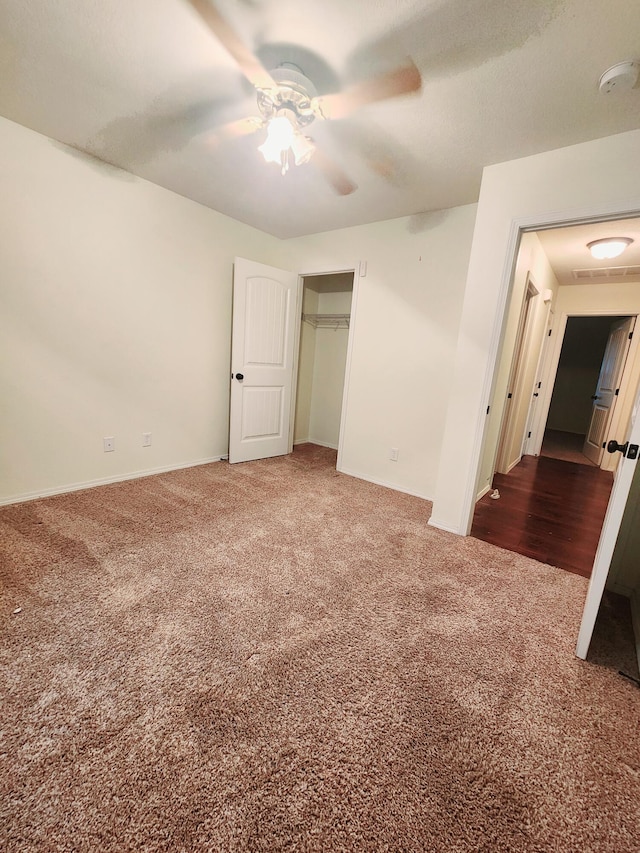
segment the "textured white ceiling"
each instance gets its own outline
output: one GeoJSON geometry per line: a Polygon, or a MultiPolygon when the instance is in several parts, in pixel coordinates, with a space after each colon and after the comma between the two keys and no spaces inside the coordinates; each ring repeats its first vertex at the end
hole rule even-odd
{"type": "Polygon", "coordinates": [[[597,92],[601,72],[620,60],[640,58],[640,11],[638,0],[320,0],[215,0],[217,8],[270,69],[286,59],[299,65],[321,92],[333,91],[393,67],[410,55],[424,76],[421,94],[370,106],[347,120],[313,124],[313,134],[359,186],[349,197],[336,196],[312,163],[293,169],[284,177],[256,151],[260,134],[213,145],[206,130],[228,121],[256,114],[255,95],[231,59],[184,0],[3,0],[0,4],[0,111],[2,115],[277,236],[288,237],[477,201],[482,166],[640,127],[640,88],[607,97],[597,92]],[[392,174],[383,179],[368,163],[379,162],[392,174]]]}

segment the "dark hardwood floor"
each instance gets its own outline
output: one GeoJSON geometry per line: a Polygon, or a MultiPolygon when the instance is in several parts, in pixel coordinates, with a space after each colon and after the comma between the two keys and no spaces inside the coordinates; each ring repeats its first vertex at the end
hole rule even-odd
{"type": "Polygon", "coordinates": [[[501,493],[498,500],[492,499],[488,493],[476,505],[471,535],[499,546],[589,578],[613,482],[613,474],[590,466],[544,457],[525,456],[508,475],[495,474],[493,485],[501,493]]]}

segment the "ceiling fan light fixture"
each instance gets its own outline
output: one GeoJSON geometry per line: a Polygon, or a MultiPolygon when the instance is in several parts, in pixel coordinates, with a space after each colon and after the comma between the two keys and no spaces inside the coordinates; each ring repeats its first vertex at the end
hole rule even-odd
{"type": "Polygon", "coordinates": [[[308,162],[315,149],[311,140],[300,133],[295,121],[295,114],[288,110],[282,110],[267,122],[267,137],[264,143],[258,147],[266,162],[271,162],[280,166],[283,176],[289,168],[291,155],[296,166],[308,162]]]}
{"type": "Polygon", "coordinates": [[[286,153],[290,149],[295,136],[296,131],[290,119],[287,115],[282,115],[278,114],[267,123],[267,137],[265,141],[258,149],[263,155],[266,162],[272,162],[277,164],[281,164],[286,153]]]}
{"type": "Polygon", "coordinates": [[[619,256],[633,241],[631,238],[623,237],[615,237],[613,238],[606,238],[593,241],[587,244],[587,248],[590,250],[592,257],[598,260],[611,259],[619,256]]]}

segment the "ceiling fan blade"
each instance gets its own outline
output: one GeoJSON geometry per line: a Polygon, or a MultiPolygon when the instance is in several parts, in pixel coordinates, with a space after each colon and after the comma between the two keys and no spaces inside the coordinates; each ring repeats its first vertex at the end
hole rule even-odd
{"type": "Polygon", "coordinates": [[[239,138],[254,133],[264,126],[264,121],[260,118],[256,116],[237,120],[214,128],[208,133],[208,140],[214,143],[220,142],[232,138],[239,138]]]}
{"type": "Polygon", "coordinates": [[[187,0],[208,27],[237,63],[241,71],[256,89],[276,89],[277,85],[271,76],[256,57],[250,51],[231,27],[208,0],[187,0]]]}
{"type": "Polygon", "coordinates": [[[338,119],[346,117],[355,111],[368,104],[420,91],[422,84],[421,74],[415,64],[410,64],[349,87],[342,92],[318,97],[314,99],[314,108],[321,117],[328,119],[338,119]]]}
{"type": "Polygon", "coordinates": [[[336,191],[339,195],[348,195],[352,193],[357,189],[357,185],[353,183],[338,165],[320,149],[316,147],[311,162],[316,165],[323,174],[326,179],[336,191]]]}

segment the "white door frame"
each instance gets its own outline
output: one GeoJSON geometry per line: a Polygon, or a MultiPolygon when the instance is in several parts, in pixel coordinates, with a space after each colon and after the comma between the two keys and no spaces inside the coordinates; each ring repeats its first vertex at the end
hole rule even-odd
{"type": "MultiPolygon", "coordinates": [[[[353,287],[350,314],[344,382],[341,411],[336,469],[342,472],[342,462],[344,438],[348,401],[353,345],[357,313],[356,309],[359,289],[360,270],[364,262],[356,261],[351,265],[301,271],[298,275],[298,304],[301,312],[304,279],[308,277],[346,273],[353,273],[353,287]]],[[[292,407],[291,412],[289,445],[291,453],[293,446],[295,411],[299,362],[300,332],[302,320],[300,315],[297,326],[294,355],[292,407]]]]}

